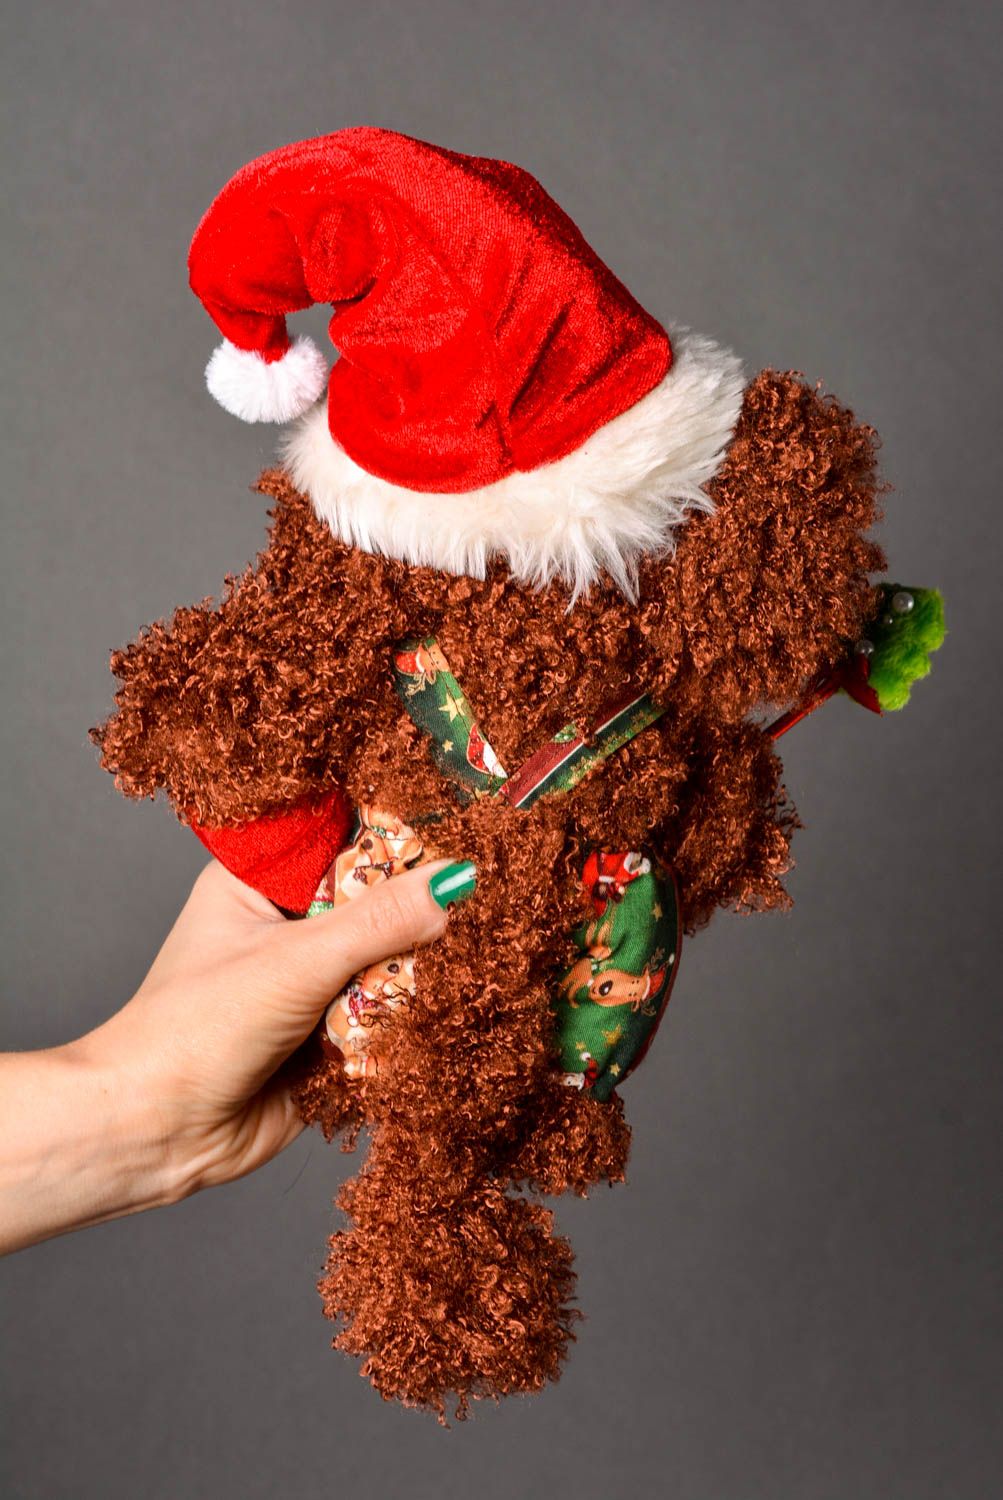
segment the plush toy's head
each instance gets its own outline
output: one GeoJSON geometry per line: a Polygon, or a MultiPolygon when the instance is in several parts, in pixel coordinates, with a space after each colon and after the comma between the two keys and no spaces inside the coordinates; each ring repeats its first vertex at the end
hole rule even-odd
{"type": "Polygon", "coordinates": [[[130,796],[166,789],[181,816],[229,868],[293,916],[317,913],[435,853],[476,861],[479,887],[436,947],[367,969],[332,1005],[295,1086],[303,1115],[327,1131],[372,1127],[368,1164],[338,1199],[352,1226],[334,1236],[323,1291],[342,1348],[366,1356],[365,1370],[382,1394],[443,1411],[446,1399],[532,1390],[557,1373],[571,1333],[571,1252],[526,1188],[556,1193],[623,1176],[629,1137],[617,1088],[648,1048],[678,970],[680,939],[722,906],[779,907],[795,816],[781,784],[774,738],[838,687],[874,708],[899,706],[944,631],[938,598],[923,590],[877,588],[875,433],[796,375],[764,371],[745,384],[735,357],[703,337],[666,331],[635,302],[537,182],[510,164],[459,155],[381,130],[350,130],[275,152],[240,171],[210,208],[191,245],[191,284],[226,338],[206,371],[212,394],[245,419],[290,421],[281,464],[258,481],[276,505],[269,546],[217,605],[183,609],[114,657],[118,711],[96,735],[106,764],[130,796]],[[334,370],[308,340],[289,341],[284,316],[319,300],[333,305],[334,370]]]}

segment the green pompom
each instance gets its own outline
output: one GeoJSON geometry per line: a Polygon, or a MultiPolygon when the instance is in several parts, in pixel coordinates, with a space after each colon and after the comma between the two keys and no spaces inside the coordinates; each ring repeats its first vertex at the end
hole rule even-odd
{"type": "Polygon", "coordinates": [[[939,590],[884,584],[882,606],[867,632],[874,649],[869,661],[868,685],[876,692],[882,710],[898,710],[908,702],[912,683],[930,673],[930,654],[939,648],[945,636],[943,600],[939,590]]]}

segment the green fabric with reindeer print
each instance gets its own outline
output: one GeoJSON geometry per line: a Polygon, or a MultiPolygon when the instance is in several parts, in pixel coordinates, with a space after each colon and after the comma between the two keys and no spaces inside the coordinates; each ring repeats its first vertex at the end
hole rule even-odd
{"type": "Polygon", "coordinates": [[[605,1100],[640,1060],[658,1024],[670,992],[678,959],[680,931],[679,910],[673,881],[649,869],[630,880],[619,895],[594,904],[595,916],[572,934],[581,956],[561,977],[555,1002],[557,1040],[560,1048],[560,1063],[567,1083],[587,1089],[594,1099],[605,1100]]]}

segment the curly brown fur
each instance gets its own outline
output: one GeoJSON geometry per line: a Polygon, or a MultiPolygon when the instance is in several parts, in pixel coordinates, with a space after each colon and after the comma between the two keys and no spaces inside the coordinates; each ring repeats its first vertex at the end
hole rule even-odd
{"type": "Polygon", "coordinates": [[[884,566],[880,551],[863,536],[876,517],[875,435],[846,409],[790,375],[763,372],[749,387],[728,457],[709,487],[717,509],[689,520],[674,555],[647,559],[636,604],[605,587],[569,606],[560,588],[532,592],[498,567],[482,582],[354,552],[333,540],[280,470],[263,474],[258,487],[276,501],[270,544],[252,569],[229,585],[220,606],[183,609],[112,659],[120,684],[117,713],[95,736],[123,791],[141,797],[165,787],[182,815],[213,826],[251,819],[341,782],[352,796],[415,818],[437,811],[432,850],[478,863],[478,897],[454,915],[444,940],[416,956],[417,1001],[397,1018],[376,1079],[350,1086],[326,1062],[307,1069],[296,1088],[302,1114],[330,1134],[366,1122],[374,1131],[365,1170],[341,1197],[353,1227],[334,1237],[323,1289],[328,1314],[343,1321],[337,1344],[367,1357],[366,1371],[383,1394],[443,1411],[445,1399],[533,1389],[555,1374],[571,1332],[572,1257],[545,1213],[516,1190],[571,1191],[623,1177],[630,1134],[618,1101],[601,1106],[562,1086],[554,1072],[550,1000],[554,974],[569,958],[569,933],[582,918],[578,876],[587,847],[643,848],[674,867],[689,929],[702,925],[720,904],[758,910],[781,905],[795,815],[780,786],[781,765],[753,710],[789,703],[859,635],[875,604],[868,575],[884,566]],[[435,634],[502,762],[512,768],[569,719],[586,720],[621,686],[650,691],[666,714],[572,792],[520,812],[492,800],[459,809],[392,689],[389,647],[407,634],[435,634]]]}
{"type": "Polygon", "coordinates": [[[399,1153],[375,1149],[359,1179],[343,1188],[338,1203],[353,1222],[351,1230],[334,1235],[326,1274],[320,1285],[327,1315],[348,1324],[335,1338],[336,1347],[366,1358],[364,1372],[383,1396],[445,1413],[444,1392],[457,1392],[457,1415],[464,1416],[468,1399],[533,1391],[558,1375],[577,1313],[569,1304],[574,1284],[573,1255],[568,1241],[552,1233],[552,1212],[482,1179],[462,1197],[424,1202],[401,1175],[399,1153]]]}

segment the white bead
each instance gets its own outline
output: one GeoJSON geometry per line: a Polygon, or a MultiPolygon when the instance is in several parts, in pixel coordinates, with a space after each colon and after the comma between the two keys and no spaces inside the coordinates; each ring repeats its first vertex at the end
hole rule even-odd
{"type": "Polygon", "coordinates": [[[891,601],[892,610],[899,614],[908,614],[914,607],[915,601],[913,595],[909,592],[905,590],[900,590],[893,595],[891,601]]]}
{"type": "Polygon", "coordinates": [[[855,654],[869,659],[874,655],[875,647],[873,643],[869,639],[863,638],[857,642],[854,648],[855,654]]]}

